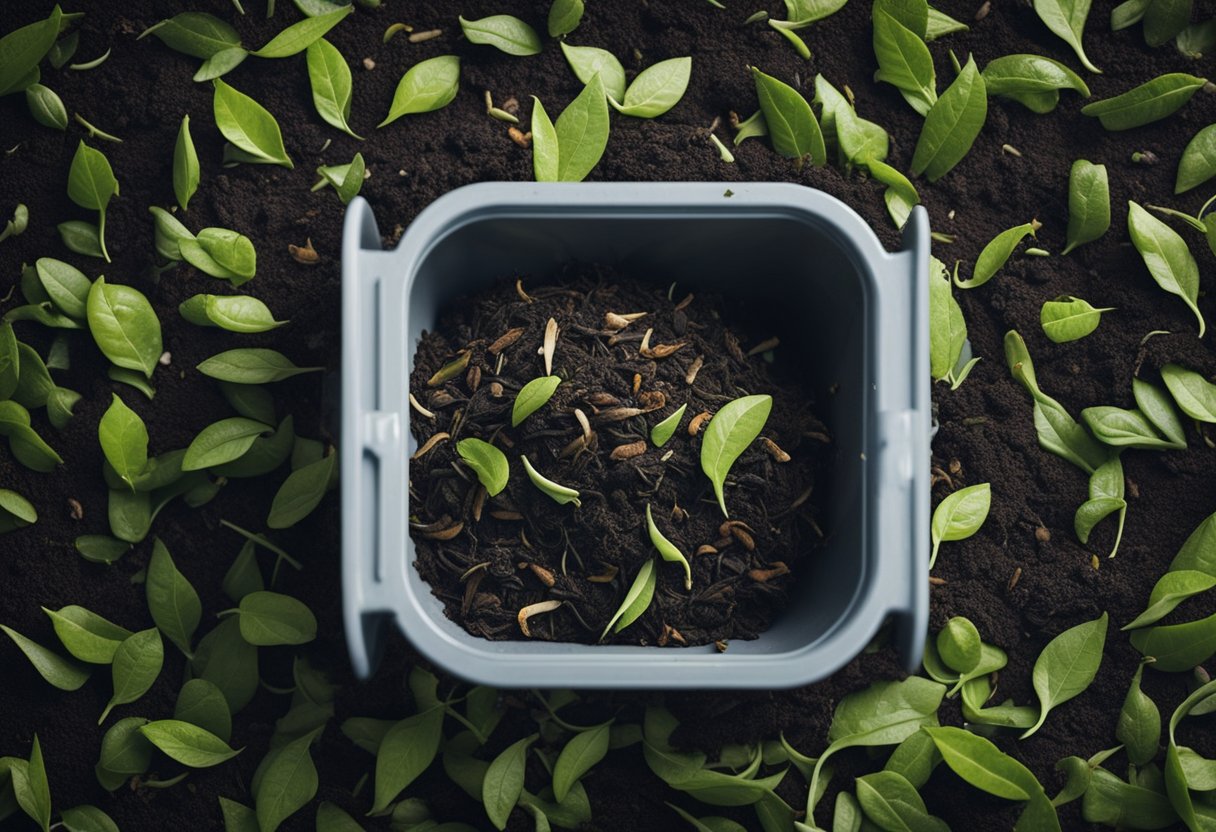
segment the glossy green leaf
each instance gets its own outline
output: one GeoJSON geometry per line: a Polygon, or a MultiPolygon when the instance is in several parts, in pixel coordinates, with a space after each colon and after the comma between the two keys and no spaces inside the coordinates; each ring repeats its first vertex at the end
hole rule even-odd
{"type": "Polygon", "coordinates": [[[173,719],[192,724],[213,734],[225,742],[229,742],[231,734],[231,713],[222,691],[214,684],[204,679],[190,679],[180,688],[173,713],[173,719]]]}
{"type": "Polygon", "coordinates": [[[343,204],[348,204],[359,193],[365,180],[365,162],[361,153],[356,153],[351,162],[344,165],[318,167],[317,171],[322,180],[314,185],[314,190],[327,184],[331,185],[337,193],[343,204]]]}
{"type": "Polygon", "coordinates": [[[89,805],[82,805],[62,810],[60,816],[66,832],[119,832],[119,828],[108,814],[96,807],[89,805]]]}
{"type": "Polygon", "coordinates": [[[930,364],[931,375],[936,381],[948,378],[959,360],[967,339],[967,327],[961,308],[952,293],[950,279],[944,265],[935,258],[930,257],[929,316],[930,364]]]}
{"type": "Polygon", "coordinates": [[[329,454],[321,459],[293,471],[275,494],[267,519],[267,526],[272,529],[282,529],[291,527],[309,515],[319,504],[327,491],[336,462],[336,454],[329,454]]]}
{"type": "Polygon", "coordinates": [[[1113,311],[1113,308],[1096,308],[1083,299],[1071,297],[1045,302],[1041,308],[1040,321],[1044,332],[1050,340],[1056,343],[1065,343],[1086,337],[1097,329],[1103,312],[1113,311]]]}
{"type": "Polygon", "coordinates": [[[554,124],[554,130],[557,142],[557,181],[574,182],[582,181],[598,163],[606,147],[609,134],[608,107],[602,82],[597,75],[561,113],[554,124]]]}
{"type": "Polygon", "coordinates": [[[98,226],[80,220],[73,220],[58,224],[57,229],[60,235],[61,240],[68,249],[81,255],[99,258],[104,258],[104,253],[101,245],[98,226]]]}
{"type": "MultiPolygon", "coordinates": [[[[1030,54],[1014,54],[999,57],[988,63],[982,72],[988,95],[1006,97],[1019,102],[1036,112],[1044,112],[1040,105],[1043,95],[1056,93],[1060,90],[1074,90],[1084,98],[1090,97],[1090,90],[1082,78],[1062,63],[1042,56],[1030,54]]],[[[1051,97],[1053,110],[1057,95],[1051,97]]]]}
{"type": "Polygon", "coordinates": [[[1115,97],[1094,102],[1082,108],[1082,114],[1098,118],[1107,131],[1119,131],[1131,129],[1168,117],[1189,101],[1191,97],[1207,83],[1205,79],[1184,73],[1168,73],[1155,78],[1115,97]]]}
{"type": "Polygon", "coordinates": [[[1194,371],[1188,370],[1176,364],[1168,364],[1162,368],[1161,375],[1176,404],[1188,416],[1199,421],[1216,423],[1216,386],[1194,371]]]}
{"type": "Polygon", "coordinates": [[[559,504],[573,503],[577,509],[581,505],[579,491],[559,484],[545,477],[536,470],[526,456],[521,456],[521,460],[528,478],[535,486],[559,504]]]}
{"type": "Polygon", "coordinates": [[[180,238],[176,240],[182,258],[196,268],[214,277],[229,280],[233,286],[240,286],[256,274],[256,250],[249,238],[233,230],[222,228],[204,228],[194,237],[180,238]]]}
{"type": "Polygon", "coordinates": [[[192,655],[191,643],[201,618],[201,605],[198,595],[189,581],[177,568],[164,544],[158,538],[154,543],[145,583],[146,598],[150,614],[160,631],[190,659],[192,655]]]}
{"type": "Polygon", "coordinates": [[[554,797],[559,803],[565,800],[574,783],[580,779],[605,757],[609,749],[611,723],[605,723],[575,734],[562,749],[553,767],[553,785],[554,797]]]}
{"type": "Polygon", "coordinates": [[[610,630],[619,633],[639,618],[649,606],[653,598],[657,576],[654,559],[648,559],[639,570],[624,599],[605,627],[600,639],[601,642],[610,630]]]}
{"type": "Polygon", "coordinates": [[[475,20],[468,20],[462,16],[458,17],[463,34],[471,43],[492,46],[507,54],[517,56],[527,56],[539,54],[542,50],[542,43],[540,37],[532,27],[518,18],[510,15],[498,14],[475,20]]]}
{"type": "Polygon", "coordinates": [[[922,116],[926,116],[937,101],[936,78],[932,57],[922,37],[890,13],[891,7],[876,4],[873,10],[873,48],[879,66],[874,79],[892,84],[901,91],[906,101],[922,116]]]}
{"type": "Polygon", "coordinates": [[[288,322],[276,320],[268,307],[261,301],[254,297],[238,295],[226,296],[199,294],[189,298],[179,306],[179,311],[186,320],[199,326],[214,326],[228,331],[240,333],[259,333],[272,330],[288,322]]]}
{"type": "Polygon", "coordinates": [[[400,793],[428,769],[438,751],[441,742],[444,713],[441,708],[435,708],[397,722],[384,735],[376,755],[373,813],[381,812],[393,802],[400,793]]]}
{"type": "Polygon", "coordinates": [[[1033,673],[1033,685],[1039,700],[1039,717],[1036,723],[1023,734],[1022,739],[1031,736],[1041,727],[1050,711],[1082,693],[1092,682],[1101,664],[1109,616],[1104,612],[1098,619],[1077,625],[1064,631],[1049,642],[1036,660],[1033,673]]]}
{"type": "Polygon", "coordinates": [[[93,283],[88,296],[87,317],[90,331],[101,352],[116,366],[143,372],[149,379],[163,351],[160,322],[146,297],[133,287],[117,284],[107,284],[104,277],[98,277],[93,283]]]}
{"type": "Polygon", "coordinates": [[[20,358],[19,343],[16,338],[12,324],[3,320],[0,324],[0,402],[9,399],[17,388],[20,376],[20,358]]]}
{"type": "Polygon", "coordinates": [[[205,768],[221,764],[234,757],[243,749],[234,750],[225,742],[210,732],[189,723],[178,720],[169,719],[149,722],[139,727],[140,733],[157,748],[173,760],[191,768],[205,768]]]}
{"type": "Polygon", "coordinates": [[[85,319],[87,314],[87,304],[92,284],[88,277],[71,265],[56,259],[45,257],[38,259],[35,264],[37,276],[47,295],[58,309],[70,317],[77,319],[85,319]]]}
{"type": "MultiPolygon", "coordinates": [[[[146,718],[128,717],[118,721],[107,730],[101,741],[100,759],[97,765],[99,776],[104,772],[108,778],[117,779],[120,786],[127,776],[142,774],[148,770],[154,748],[138,729],[149,722],[146,718]]],[[[115,791],[117,785],[105,787],[110,791],[115,791]]]]}
{"type": "Polygon", "coordinates": [[[989,794],[1009,800],[1028,800],[1034,792],[1041,789],[1033,773],[1014,758],[1002,752],[988,740],[959,728],[949,727],[926,727],[924,731],[930,735],[947,765],[960,777],[974,787],[989,794]]]}
{"type": "Polygon", "coordinates": [[[317,112],[325,122],[356,138],[361,138],[350,128],[349,121],[352,96],[352,81],[350,69],[340,51],[325,39],[320,38],[308,46],[306,56],[313,102],[317,112]]]}
{"type": "Polygon", "coordinates": [[[276,832],[282,822],[309,803],[316,795],[319,783],[317,771],[310,752],[310,747],[317,735],[315,731],[304,735],[269,753],[267,763],[255,790],[255,801],[257,821],[260,832],[276,832]]]}
{"type": "Polygon", "coordinates": [[[317,806],[316,825],[316,832],[363,832],[363,828],[348,814],[336,805],[327,801],[323,801],[317,806]]]}
{"type": "Polygon", "coordinates": [[[518,741],[507,748],[494,759],[487,770],[482,788],[482,800],[486,813],[494,827],[499,830],[504,830],[509,816],[518,801],[523,788],[528,749],[537,738],[536,733],[518,741]]]}
{"type": "Polygon", "coordinates": [[[431,112],[447,106],[455,97],[459,88],[460,62],[458,57],[447,55],[421,61],[406,72],[397,86],[388,115],[378,126],[383,127],[404,115],[431,112]]]}
{"type": "Polygon", "coordinates": [[[200,178],[200,166],[189,128],[189,114],[183,116],[176,141],[173,162],[173,185],[176,198],[183,211],[187,211],[189,201],[197,189],[200,178]]]}
{"type": "Polygon", "coordinates": [[[246,594],[239,603],[240,633],[247,643],[257,646],[296,645],[310,642],[316,637],[317,623],[313,614],[305,604],[291,597],[273,592],[261,591],[246,594]]]}
{"type": "Polygon", "coordinates": [[[987,113],[987,96],[985,83],[974,62],[974,57],[970,57],[958,76],[929,110],[914,152],[911,169],[914,174],[926,176],[931,182],[936,181],[952,169],[966,156],[984,124],[987,113]]]}
{"type": "Polygon", "coordinates": [[[181,466],[183,471],[200,470],[217,466],[240,458],[248,451],[258,437],[273,430],[270,426],[244,417],[231,417],[212,424],[203,429],[193,440],[187,450],[181,466]]]}
{"type": "Polygon", "coordinates": [[[241,64],[251,53],[247,50],[239,46],[233,46],[220,50],[206,59],[200,66],[193,77],[193,81],[197,83],[214,80],[225,75],[241,64]]]}
{"type": "Polygon", "coordinates": [[[242,384],[262,384],[281,381],[303,373],[321,371],[322,367],[298,367],[282,354],[274,350],[262,348],[242,348],[225,351],[209,358],[198,365],[198,370],[205,375],[218,380],[242,384]]]}
{"type": "Polygon", "coordinates": [[[1107,171],[1105,165],[1095,164],[1080,158],[1071,167],[1069,183],[1069,220],[1066,235],[1066,245],[1062,253],[1067,254],[1077,247],[1100,238],[1110,226],[1110,201],[1107,171]]]}
{"type": "Polygon", "coordinates": [[[51,89],[39,83],[35,83],[25,89],[26,104],[31,116],[38,123],[53,129],[66,130],[68,119],[67,112],[61,98],[51,89]]]}
{"type": "Polygon", "coordinates": [[[1145,656],[1155,659],[1154,668],[1166,672],[1181,672],[1188,671],[1206,661],[1216,652],[1216,614],[1202,619],[1175,625],[1160,625],[1137,630],[1131,634],[1131,644],[1145,656]]]}
{"type": "Polygon", "coordinates": [[[482,440],[470,437],[459,441],[456,446],[458,454],[474,472],[490,497],[497,496],[506,486],[509,476],[509,463],[505,454],[496,447],[482,440]]]}
{"type": "Polygon", "coordinates": [[[263,58],[285,58],[302,52],[320,39],[354,10],[352,5],[346,5],[337,8],[329,13],[312,17],[306,17],[290,25],[278,34],[262,47],[250,54],[263,58]]]}
{"type": "Polygon", "coordinates": [[[1192,15],[1192,0],[1154,0],[1144,12],[1143,25],[1145,41],[1151,47],[1159,47],[1174,39],[1189,23],[1192,15]]]}
{"type": "Polygon", "coordinates": [[[971,279],[962,281],[954,280],[959,288],[968,289],[978,287],[988,282],[1007,261],[1024,238],[1028,235],[1034,237],[1036,233],[1036,223],[1027,223],[1004,230],[986,244],[977,259],[971,279]]]}
{"type": "Polygon", "coordinates": [[[701,468],[713,485],[716,498],[724,516],[728,516],[724,498],[724,485],[730,470],[738,458],[759,435],[768,419],[772,406],[772,397],[767,395],[750,395],[733,400],[722,407],[711,419],[704,432],[701,449],[701,468]]]}
{"type": "Polygon", "coordinates": [[[685,574],[685,590],[691,590],[692,584],[691,566],[686,556],[669,540],[663,535],[654,522],[649,502],[646,508],[647,529],[650,541],[665,561],[681,564],[685,574]]]}
{"type": "Polygon", "coordinates": [[[233,714],[237,713],[251,700],[259,685],[257,648],[245,641],[241,634],[239,618],[234,616],[224,620],[201,639],[195,650],[191,664],[194,675],[212,682],[222,691],[233,714]]]}
{"type": "Polygon", "coordinates": [[[8,771],[11,787],[16,796],[16,801],[25,814],[39,825],[44,832],[49,832],[52,809],[51,795],[39,739],[36,733],[28,762],[13,758],[6,758],[21,765],[12,764],[8,771]]]}
{"type": "Polygon", "coordinates": [[[585,9],[583,0],[555,0],[550,7],[547,19],[547,28],[549,36],[555,38],[568,34],[576,29],[582,18],[585,9]]]}
{"type": "Polygon", "coordinates": [[[757,93],[774,149],[784,157],[799,160],[809,159],[812,165],[820,166],[826,163],[826,148],[822,132],[809,103],[797,90],[781,81],[753,67],[752,72],[757,93]]]}
{"type": "Polygon", "coordinates": [[[1118,529],[1115,542],[1109,556],[1114,557],[1117,552],[1122,535],[1126,513],[1125,487],[1122,463],[1117,455],[1112,455],[1110,459],[1094,470],[1089,479],[1088,498],[1077,510],[1074,517],[1074,529],[1081,543],[1087,544],[1094,527],[1112,513],[1119,512],[1118,529]]]}
{"type": "Polygon", "coordinates": [[[64,461],[30,426],[30,417],[28,411],[15,401],[0,401],[0,436],[8,437],[10,450],[19,463],[33,470],[44,473],[48,473],[54,470],[56,465],[64,461]]]}
{"type": "Polygon", "coordinates": [[[102,152],[88,146],[81,140],[73,157],[68,178],[68,196],[78,205],[84,208],[98,211],[98,242],[102,255],[108,262],[110,258],[105,245],[105,231],[106,209],[111,198],[119,193],[119,186],[108,160],[102,152]]]}
{"type": "Polygon", "coordinates": [[[1140,664],[1134,675],[1121,709],[1116,729],[1116,738],[1124,745],[1130,762],[1134,765],[1141,766],[1146,765],[1156,757],[1161,733],[1161,722],[1159,710],[1155,704],[1141,689],[1140,683],[1144,665],[1140,664]]]}
{"type": "Polygon", "coordinates": [[[253,99],[217,78],[214,82],[213,110],[216,125],[226,140],[236,147],[264,163],[280,165],[290,169],[294,166],[285,149],[280,128],[273,115],[253,99]]]}
{"type": "Polygon", "coordinates": [[[866,816],[882,829],[891,832],[949,832],[949,827],[944,821],[931,815],[917,791],[905,778],[895,772],[883,771],[856,778],[857,797],[866,816]]]}
{"type": "Polygon", "coordinates": [[[956,672],[962,674],[972,670],[980,663],[982,652],[982,640],[976,626],[968,619],[958,616],[951,618],[939,632],[936,638],[937,652],[946,665],[956,672]]]}
{"type": "Polygon", "coordinates": [[[558,376],[551,375],[536,378],[525,384],[517,395],[512,410],[512,426],[516,427],[520,424],[529,416],[541,408],[549,401],[562,381],[558,376]]]}
{"type": "Polygon", "coordinates": [[[114,393],[111,404],[101,418],[98,431],[101,446],[106,460],[123,481],[133,488],[135,479],[147,465],[148,434],[143,420],[114,393]]]}
{"type": "Polygon", "coordinates": [[[982,483],[957,490],[942,500],[934,511],[931,526],[932,551],[929,565],[932,570],[941,542],[962,540],[974,535],[982,526],[987,517],[991,504],[991,493],[990,484],[982,483]]]}
{"type": "Polygon", "coordinates": [[[233,27],[213,15],[201,12],[183,12],[159,23],[140,33],[140,39],[151,33],[172,49],[194,57],[207,59],[222,51],[240,45],[240,37],[233,27]]]}
{"type": "Polygon", "coordinates": [[[686,402],[670,415],[655,425],[651,430],[650,437],[653,444],[657,447],[663,447],[671,438],[679,427],[680,422],[687,407],[686,402]]]}
{"type": "Polygon", "coordinates": [[[1205,321],[1197,306],[1199,283],[1198,266],[1184,239],[1165,223],[1155,217],[1134,201],[1129,201],[1128,228],[1133,244],[1140,253],[1152,277],[1163,290],[1181,298],[1194,313],[1199,322],[1199,337],[1203,336],[1206,329],[1205,321]]]}
{"type": "Polygon", "coordinates": [[[1216,176],[1216,123],[1201,129],[1193,136],[1184,149],[1179,162],[1175,185],[1175,194],[1179,194],[1199,186],[1216,176]]]}
{"type": "Polygon", "coordinates": [[[1169,571],[1160,577],[1151,592],[1146,609],[1121,629],[1125,631],[1144,627],[1154,624],[1171,612],[1186,599],[1206,592],[1216,586],[1216,576],[1193,570],[1184,569],[1169,571]]]}
{"type": "Polygon", "coordinates": [[[1132,378],[1132,388],[1135,401],[1140,411],[1166,439],[1172,447],[1181,449],[1186,447],[1185,429],[1169,395],[1159,387],[1139,378],[1132,378]]]}
{"type": "Polygon", "coordinates": [[[692,57],[684,57],[661,61],[641,71],[625,91],[623,102],[618,103],[614,98],[613,105],[623,115],[646,118],[654,118],[664,114],[678,103],[686,91],[691,74],[692,57]]]}
{"type": "Polygon", "coordinates": [[[903,740],[892,753],[884,765],[884,770],[899,773],[917,789],[922,788],[928,781],[936,766],[943,760],[931,737],[926,732],[918,731],[903,740]]]}
{"type": "Polygon", "coordinates": [[[0,95],[5,95],[22,89],[25,81],[51,49],[59,34],[63,15],[57,4],[48,17],[13,30],[0,39],[0,95]]]}
{"type": "Polygon", "coordinates": [[[1178,447],[1173,442],[1160,436],[1148,418],[1140,410],[1128,410],[1110,406],[1089,407],[1082,411],[1082,418],[1085,424],[1098,440],[1112,447],[1126,447],[1146,449],[1169,449],[1178,447]]]}
{"type": "Polygon", "coordinates": [[[15,630],[4,625],[0,625],[0,631],[4,632],[22,652],[45,681],[60,690],[71,691],[79,689],[90,677],[92,671],[70,660],[26,637],[15,630]]]}
{"type": "Polygon", "coordinates": [[[573,46],[563,41],[561,45],[562,52],[577,78],[585,85],[589,85],[598,74],[606,94],[618,102],[624,100],[626,93],[626,79],[625,72],[619,60],[606,50],[595,47],[573,46]]]}
{"type": "Polygon", "coordinates": [[[18,343],[19,373],[17,388],[11,396],[15,402],[28,409],[36,409],[44,406],[51,392],[55,389],[55,385],[40,355],[31,347],[23,343],[18,343]]]}
{"type": "Polygon", "coordinates": [[[38,518],[37,511],[31,502],[15,491],[0,488],[0,535],[35,523],[38,518]]]}
{"type": "Polygon", "coordinates": [[[135,702],[149,690],[159,675],[163,665],[163,644],[157,629],[153,628],[135,633],[123,641],[115,652],[111,668],[113,693],[97,723],[102,724],[114,706],[135,702]]]}
{"type": "Polygon", "coordinates": [[[1034,9],[1047,28],[1063,40],[1073,49],[1083,66],[1091,72],[1100,73],[1099,69],[1091,63],[1084,51],[1082,43],[1084,26],[1090,10],[1091,0],[1034,0],[1034,9]]]}

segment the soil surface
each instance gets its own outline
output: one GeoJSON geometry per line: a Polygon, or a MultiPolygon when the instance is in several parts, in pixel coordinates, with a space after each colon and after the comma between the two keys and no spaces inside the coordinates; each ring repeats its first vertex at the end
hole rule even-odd
{"type": "Polygon", "coordinates": [[[823,467],[831,452],[825,427],[814,417],[810,391],[797,384],[797,366],[774,345],[772,332],[750,334],[721,320],[729,309],[739,319],[740,302],[702,293],[669,299],[666,287],[621,278],[607,269],[571,264],[565,279],[539,287],[526,278],[500,281],[493,289],[456,301],[419,343],[409,389],[434,413],[411,412],[411,427],[420,449],[439,440],[410,466],[418,570],[445,604],[445,612],[472,633],[493,639],[524,638],[516,619],[522,608],[550,600],[563,606],[528,622],[534,639],[599,642],[645,562],[656,557],[645,514],[649,506],[656,528],[690,560],[689,585],[680,563],[660,564],[652,603],[639,621],[604,641],[674,647],[756,637],[785,606],[788,584],[801,559],[814,556],[825,535],[814,518],[814,483],[831,481],[823,467]],[[732,466],[727,488],[730,520],[725,519],[698,461],[709,415],[743,395],[770,395],[771,413],[761,435],[732,466]],[[456,443],[467,436],[504,445],[513,475],[504,491],[487,501],[475,477],[461,477],[456,443]],[[551,320],[557,327],[551,371],[563,380],[547,403],[514,427],[513,405],[521,388],[547,372],[541,356],[551,320]],[[560,507],[527,480],[520,457],[527,457],[542,475],[580,493],[580,505],[560,507]],[[684,407],[674,434],[659,448],[651,440],[650,430],[684,407]],[[446,382],[439,376],[448,365],[463,368],[446,382]],[[642,312],[639,321],[609,318],[642,312]]]}
{"type": "MultiPolygon", "coordinates": [[[[323,124],[312,107],[304,58],[247,61],[225,79],[276,114],[296,167],[220,167],[222,139],[212,124],[210,87],[190,80],[198,63],[138,33],[182,8],[169,0],[138,0],[106,7],[66,0],[68,11],[84,11],[78,61],[114,52],[93,71],[45,70],[42,80],[86,119],[125,141],[101,143],[122,186],[108,213],[109,266],[67,253],[54,230],[59,221],[93,218],[66,198],[67,167],[84,130],[73,123],[65,134],[34,124],[20,95],[0,99],[0,180],[6,213],[17,200],[29,205],[30,227],[0,245],[0,296],[18,281],[21,263],[50,255],[145,291],[162,320],[171,365],[156,372],[154,402],[110,382],[87,336],[74,338],[71,369],[55,379],[84,395],[67,430],[55,433],[39,410],[33,423],[66,460],[51,476],[29,472],[0,451],[0,485],[24,493],[39,508],[38,524],[0,538],[0,622],[51,646],[54,632],[39,608],[78,603],[134,630],[151,626],[139,577],[150,555],[151,538],[110,567],[85,562],[71,548],[75,536],[107,529],[97,422],[115,388],[145,417],[154,453],[184,447],[201,427],[231,414],[216,386],[193,368],[205,357],[233,346],[233,336],[182,322],[176,304],[198,291],[224,292],[226,285],[184,267],[155,278],[150,206],[172,204],[171,161],[178,121],[189,112],[204,178],[184,220],[193,230],[217,224],[247,233],[258,247],[258,276],[244,288],[292,324],[268,335],[237,337],[243,346],[273,345],[301,365],[338,366],[340,203],[330,190],[309,193],[316,165],[345,163],[358,149],[372,174],[362,188],[390,239],[434,198],[469,181],[531,178],[531,157],[485,112],[484,91],[525,102],[536,94],[555,115],[580,89],[553,40],[538,57],[516,58],[462,41],[456,19],[510,11],[543,28],[547,2],[386,2],[376,11],[359,10],[329,34],[354,69],[353,128],[370,140],[360,143],[323,124]],[[462,56],[462,89],[450,107],[377,130],[403,71],[420,59],[448,53],[462,56]],[[381,36],[396,21],[444,32],[421,44],[381,36]],[[311,239],[321,258],[315,266],[298,264],[286,248],[311,239]],[[79,501],[84,517],[72,519],[68,499],[79,501]]],[[[1132,376],[1155,379],[1158,366],[1175,360],[1211,377],[1216,356],[1183,303],[1156,287],[1127,238],[1124,208],[1128,199],[1196,212],[1212,188],[1172,197],[1177,160],[1187,139],[1216,118],[1216,97],[1202,93],[1165,122],[1111,134],[1080,113],[1081,99],[1066,91],[1056,112],[1038,117],[1015,103],[993,99],[983,131],[963,163],[937,183],[916,182],[936,230],[954,238],[935,254],[969,263],[998,231],[1037,217],[1048,259],[1016,255],[989,285],[958,293],[980,363],[960,390],[934,389],[940,421],[932,462],[951,476],[936,485],[935,502],[959,485],[993,483],[993,512],[977,536],[943,546],[932,591],[933,625],[963,614],[1010,656],[997,695],[1031,705],[1033,660],[1052,636],[1105,610],[1117,626],[1136,615],[1186,535],[1216,507],[1216,452],[1191,428],[1185,452],[1124,454],[1131,504],[1119,557],[1104,558],[1114,539],[1109,520],[1085,547],[1072,534],[1073,512],[1087,494],[1083,473],[1037,446],[1028,397],[1003,365],[1001,338],[1011,327],[1025,335],[1042,387],[1074,412],[1098,404],[1129,406],[1132,376]],[[1068,170],[1077,157],[1107,164],[1115,223],[1105,236],[1063,258],[1068,170]],[[1114,308],[1094,335],[1073,344],[1052,345],[1037,324],[1042,301],[1069,294],[1114,308]],[[1133,151],[1152,151],[1158,164],[1133,164],[1133,151]]],[[[778,32],[743,21],[760,7],[780,17],[782,3],[726,0],[727,11],[693,0],[595,0],[570,42],[610,49],[632,73],[660,59],[693,54],[692,82],[682,102],[657,121],[613,116],[611,140],[593,180],[783,180],[824,189],[863,214],[891,250],[899,244],[876,184],[832,168],[795,168],[760,140],[748,140],[725,165],[706,138],[710,125],[758,107],[748,64],[810,91],[815,73],[855,93],[859,113],[892,133],[891,164],[906,171],[921,121],[891,86],[875,83],[868,4],[858,0],[804,33],[815,57],[803,62],[778,32]]],[[[27,755],[35,732],[40,736],[56,807],[95,802],[129,830],[217,828],[219,794],[248,802],[248,783],[288,699],[264,688],[234,722],[240,757],[168,789],[132,788],[108,796],[92,777],[102,735],[95,722],[110,694],[106,671],[74,694],[51,690],[7,641],[0,644],[0,754],[27,755]]],[[[397,719],[411,712],[405,674],[416,658],[398,638],[374,681],[356,685],[349,672],[341,628],[337,498],[331,496],[303,524],[272,537],[303,563],[303,570],[284,569],[276,587],[309,603],[322,625],[307,654],[342,686],[332,720],[315,751],[323,798],[363,816],[368,802],[351,794],[373,763],[336,729],[350,715],[397,719]]],[[[900,673],[899,657],[881,642],[826,682],[794,691],[681,693],[662,697],[682,722],[675,741],[713,751],[726,744],[785,736],[805,754],[823,750],[833,705],[847,693],[900,673]]],[[[201,511],[170,503],[153,527],[202,597],[206,630],[228,604],[219,583],[242,542],[220,519],[261,531],[276,482],[232,481],[201,511]]],[[[1139,656],[1114,625],[1094,686],[1054,712],[1031,740],[997,739],[1054,790],[1062,783],[1056,760],[1113,746],[1116,717],[1139,656]]],[[[948,48],[983,62],[1010,53],[1037,53],[1077,66],[1074,55],[1023,2],[994,2],[977,22],[977,0],[939,0],[937,7],[972,27],[932,45],[940,80],[950,78],[948,48]]],[[[667,830],[677,823],[664,800],[710,815],[653,777],[636,746],[612,752],[585,781],[598,830],[667,830]]],[[[1138,27],[1111,34],[1106,23],[1113,2],[1094,3],[1085,40],[1089,56],[1106,73],[1085,75],[1096,97],[1109,97],[1164,72],[1204,70],[1169,46],[1148,50],[1138,27]]],[[[1009,830],[1017,807],[984,797],[940,770],[924,793],[929,807],[958,830],[1009,830]]],[[[273,388],[280,412],[294,414],[299,434],[331,440],[336,376],[298,378],[273,388]]],[[[483,812],[435,766],[413,786],[439,818],[488,828],[483,812]]],[[[285,0],[269,22],[258,0],[240,17],[222,0],[191,3],[235,23],[247,43],[259,45],[299,15],[285,0]]],[[[115,715],[169,716],[185,660],[169,649],[163,674],[147,696],[115,715]]],[[[536,699],[523,692],[509,696],[490,754],[535,730],[536,699]]],[[[1167,715],[1188,692],[1190,675],[1145,672],[1144,688],[1167,715]]],[[[589,710],[634,720],[657,693],[588,694],[589,710]]],[[[858,750],[840,755],[823,807],[875,762],[858,750]]],[[[291,650],[261,650],[266,685],[289,685],[291,650]]],[[[51,2],[6,5],[4,31],[47,15],[51,2]]],[[[1216,261],[1197,236],[1183,227],[1209,291],[1216,261]]],[[[793,806],[803,805],[806,787],[791,773],[780,792],[793,806]]],[[[26,323],[18,335],[46,354],[48,334],[26,323]]],[[[1087,830],[1074,803],[1060,811],[1065,830],[1087,830]]],[[[312,809],[289,818],[284,830],[313,829],[312,809]]],[[[1189,742],[1213,757],[1213,736],[1193,729],[1189,742]]],[[[1182,608],[1187,618],[1212,612],[1208,600],[1182,608]]],[[[159,759],[152,774],[170,778],[180,769],[159,759]]],[[[531,830],[531,819],[517,811],[510,828],[531,830]]],[[[1199,308],[1216,321],[1216,305],[1206,293],[1199,308]]],[[[941,718],[958,722],[957,701],[949,701],[941,718]]],[[[528,782],[538,788],[545,776],[536,761],[528,782]]],[[[750,811],[722,810],[755,828],[750,811]]]]}

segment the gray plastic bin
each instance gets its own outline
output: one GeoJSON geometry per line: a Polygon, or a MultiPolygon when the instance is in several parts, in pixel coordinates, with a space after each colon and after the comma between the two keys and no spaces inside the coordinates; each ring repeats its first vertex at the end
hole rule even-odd
{"type": "Polygon", "coordinates": [[[930,383],[927,320],[929,229],[925,210],[916,207],[904,231],[904,252],[888,254],[865,222],[845,204],[822,192],[790,184],[688,183],[487,183],[462,187],[420,212],[394,251],[383,251],[375,219],[364,199],[351,201],[344,230],[341,466],[344,615],[352,663],[360,678],[371,674],[385,630],[394,622],[422,654],[452,673],[482,684],[504,687],[639,688],[783,688],[824,679],[859,653],[889,616],[908,669],[918,666],[928,618],[930,383]],[[759,639],[733,641],[724,654],[712,647],[666,648],[480,639],[446,618],[441,603],[413,568],[414,547],[407,528],[408,465],[417,444],[409,431],[408,376],[418,336],[434,326],[443,304],[507,275],[544,277],[571,260],[613,264],[638,277],[677,281],[682,290],[710,289],[772,300],[777,308],[794,312],[797,326],[783,330],[781,350],[798,349],[837,448],[833,482],[818,485],[830,542],[802,564],[788,610],[759,639]]]}

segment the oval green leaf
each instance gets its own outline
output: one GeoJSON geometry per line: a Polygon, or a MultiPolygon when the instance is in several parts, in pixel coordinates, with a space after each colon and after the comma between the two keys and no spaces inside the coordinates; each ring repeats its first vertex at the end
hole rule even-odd
{"type": "Polygon", "coordinates": [[[477,438],[467,438],[457,442],[457,452],[464,461],[474,472],[490,497],[497,496],[506,486],[509,476],[509,463],[505,454],[495,446],[477,438]]]}

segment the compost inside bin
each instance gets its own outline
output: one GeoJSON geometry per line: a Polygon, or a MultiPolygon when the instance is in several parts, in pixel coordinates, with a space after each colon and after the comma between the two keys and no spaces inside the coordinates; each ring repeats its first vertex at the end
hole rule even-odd
{"type": "Polygon", "coordinates": [[[830,482],[831,438],[815,414],[800,355],[780,342],[776,311],[671,284],[645,282],[604,267],[572,264],[552,280],[505,278],[479,294],[459,299],[442,310],[435,331],[423,333],[413,361],[411,428],[418,446],[410,465],[409,518],[419,571],[455,622],[484,638],[685,646],[754,638],[770,626],[785,606],[800,563],[816,555],[830,529],[821,528],[817,507],[830,482]],[[702,464],[702,446],[711,418],[730,403],[747,396],[771,396],[771,410],[760,432],[729,469],[722,496],[730,516],[725,516],[702,464]],[[691,576],[669,547],[662,558],[646,517],[649,506],[655,530],[688,561],[691,576]],[[684,407],[668,441],[658,446],[653,430],[684,407]],[[486,456],[491,484],[492,497],[475,469],[486,456]],[[466,439],[491,443],[499,454],[466,439]],[[502,461],[510,473],[502,487],[502,461]],[[622,607],[630,609],[607,628],[622,607]]]}

